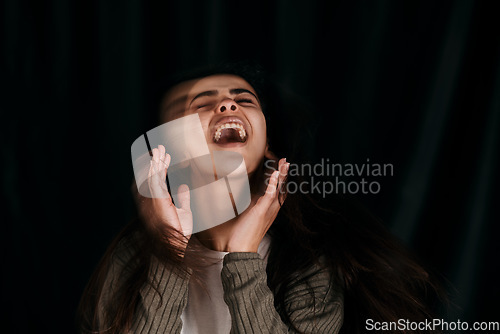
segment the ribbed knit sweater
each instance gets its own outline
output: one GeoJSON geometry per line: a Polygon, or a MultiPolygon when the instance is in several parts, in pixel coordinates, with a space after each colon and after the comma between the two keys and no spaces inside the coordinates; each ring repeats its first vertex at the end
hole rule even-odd
{"type": "MultiPolygon", "coordinates": [[[[225,255],[221,275],[225,302],[228,306],[231,317],[231,333],[272,334],[297,332],[283,322],[274,306],[274,296],[267,283],[266,265],[258,253],[233,252],[225,255]]],[[[339,332],[343,319],[343,294],[341,289],[333,284],[330,271],[316,265],[300,275],[297,279],[305,278],[304,282],[291,288],[285,295],[286,309],[294,326],[303,333],[324,333],[333,334],[339,332]]],[[[152,283],[143,286],[140,293],[142,298],[135,316],[132,333],[180,333],[182,326],[181,315],[187,303],[189,279],[184,279],[174,271],[170,270],[153,256],[151,263],[149,277],[152,283]]],[[[98,313],[102,314],[103,307],[123,277],[122,269],[130,257],[130,247],[116,251],[106,279],[98,313]]]]}

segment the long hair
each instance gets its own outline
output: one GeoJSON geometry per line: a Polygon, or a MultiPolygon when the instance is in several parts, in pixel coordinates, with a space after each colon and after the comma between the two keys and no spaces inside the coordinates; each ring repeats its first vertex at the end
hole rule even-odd
{"type": "MultiPolygon", "coordinates": [[[[268,233],[272,238],[267,267],[268,285],[273,292],[275,306],[283,321],[289,325],[294,326],[286,310],[285,295],[296,284],[301,284],[294,278],[312,265],[320,263],[320,257],[332,273],[332,284],[341,286],[344,292],[344,319],[341,333],[362,333],[367,318],[374,321],[397,322],[400,318],[418,322],[433,316],[433,310],[430,306],[443,292],[435,280],[417,261],[388,231],[382,223],[351,199],[332,195],[326,198],[316,198],[305,193],[289,193],[268,233]]],[[[138,218],[127,225],[108,248],[85,289],[78,310],[78,324],[81,329],[90,333],[123,333],[130,329],[143,285],[152,283],[148,279],[150,257],[154,255],[174,270],[186,275],[188,271],[180,256],[180,250],[168,242],[173,238],[183,238],[170,230],[156,230],[138,218]],[[111,265],[116,248],[125,240],[133,240],[135,252],[122,270],[126,272],[125,279],[115,290],[104,306],[104,319],[97,319],[97,311],[103,295],[106,275],[111,265]]],[[[277,156],[286,157],[289,162],[299,163],[305,159],[301,149],[314,144],[303,121],[298,122],[289,116],[301,114],[289,110],[301,105],[300,101],[295,100],[263,75],[263,71],[251,64],[231,64],[190,72],[170,82],[170,87],[180,82],[213,74],[235,74],[245,79],[256,91],[262,103],[267,124],[269,145],[277,156]],[[289,138],[296,138],[299,142],[291,142],[289,138]]],[[[303,181],[301,176],[289,175],[287,180],[298,184],[303,181]]]]}

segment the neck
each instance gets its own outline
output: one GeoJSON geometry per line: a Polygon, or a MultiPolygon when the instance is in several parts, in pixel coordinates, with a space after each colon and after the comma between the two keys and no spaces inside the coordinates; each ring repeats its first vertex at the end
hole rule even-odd
{"type": "MultiPolygon", "coordinates": [[[[238,216],[224,223],[203,231],[196,233],[196,236],[201,243],[206,247],[212,250],[219,251],[227,251],[226,248],[230,240],[234,230],[237,226],[237,222],[238,216]]],[[[265,191],[265,185],[264,180],[265,177],[263,167],[259,168],[261,169],[249,174],[249,178],[251,194],[251,202],[249,206],[245,211],[252,208],[265,191]]]]}

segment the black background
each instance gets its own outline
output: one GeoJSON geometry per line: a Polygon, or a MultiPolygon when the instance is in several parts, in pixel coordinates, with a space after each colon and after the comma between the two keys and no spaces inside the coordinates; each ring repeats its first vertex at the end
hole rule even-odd
{"type": "Polygon", "coordinates": [[[456,307],[448,313],[449,320],[498,321],[500,317],[498,277],[498,142],[500,103],[500,32],[495,1],[363,1],[295,2],[286,1],[250,2],[200,1],[154,2],[134,0],[116,1],[25,1],[4,0],[1,29],[2,199],[2,263],[1,286],[4,309],[0,317],[0,331],[8,333],[67,333],[73,330],[76,305],[93,269],[114,235],[129,221],[135,211],[130,191],[133,175],[129,146],[147,127],[155,111],[151,107],[151,81],[180,69],[228,60],[252,59],[257,61],[280,81],[283,87],[311,107],[302,118],[315,121],[315,128],[305,129],[317,137],[310,154],[318,161],[328,158],[337,163],[392,163],[395,175],[377,179],[381,184],[380,194],[356,196],[426,263],[449,281],[449,290],[456,307]]]}

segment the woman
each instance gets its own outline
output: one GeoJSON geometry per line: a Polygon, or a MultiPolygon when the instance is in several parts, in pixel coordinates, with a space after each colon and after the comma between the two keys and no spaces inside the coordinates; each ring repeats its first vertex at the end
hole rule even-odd
{"type": "Polygon", "coordinates": [[[287,126],[269,128],[269,124],[283,124],[288,119],[272,117],[277,108],[273,103],[274,91],[261,80],[260,72],[244,66],[228,66],[190,74],[174,85],[162,99],[161,122],[167,122],[187,115],[198,114],[210,151],[234,151],[243,155],[250,183],[251,204],[243,213],[224,223],[191,235],[193,220],[190,208],[190,190],[184,185],[179,188],[179,205],[173,206],[165,181],[171,157],[162,145],[153,149],[148,181],[148,187],[154,198],[144,198],[135,191],[140,217],[125,228],[108,249],[86,289],[80,307],[82,332],[115,333],[339,333],[360,333],[368,322],[397,322],[400,318],[419,322],[431,316],[424,292],[438,291],[426,271],[417,264],[382,226],[362,210],[339,198],[331,198],[325,203],[299,192],[286,194],[286,182],[300,182],[300,176],[287,176],[289,161],[299,162],[286,147],[294,135],[287,126]],[[289,134],[279,134],[280,128],[289,134]]]}

